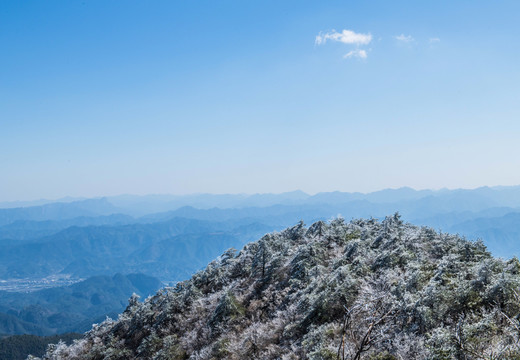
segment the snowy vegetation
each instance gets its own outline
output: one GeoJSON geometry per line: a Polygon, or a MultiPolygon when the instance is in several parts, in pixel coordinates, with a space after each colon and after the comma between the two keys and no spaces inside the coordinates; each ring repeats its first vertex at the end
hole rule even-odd
{"type": "Polygon", "coordinates": [[[506,261],[492,257],[481,242],[470,242],[461,237],[403,223],[397,213],[380,222],[374,219],[346,222],[342,219],[315,223],[307,229],[302,222],[279,233],[273,233],[245,246],[240,252],[229,250],[190,279],[163,290],[141,303],[133,295],[126,310],[114,321],[109,319],[98,325],[71,346],[60,344],[50,346],[43,359],[335,359],[520,359],[520,300],[517,292],[520,287],[520,262],[515,258],[506,261]]]}

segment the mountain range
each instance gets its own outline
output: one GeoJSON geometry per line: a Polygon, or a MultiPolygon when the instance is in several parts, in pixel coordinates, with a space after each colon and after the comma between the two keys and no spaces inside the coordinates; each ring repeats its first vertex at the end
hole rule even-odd
{"type": "Polygon", "coordinates": [[[272,231],[279,231],[301,221],[308,224],[335,219],[384,219],[387,214],[399,212],[403,221],[431,227],[441,234],[453,233],[472,241],[481,239],[493,255],[508,259],[520,253],[520,187],[495,187],[470,190],[415,190],[408,188],[390,189],[368,194],[334,192],[309,195],[299,191],[281,194],[231,195],[204,194],[184,196],[159,195],[139,196],[128,195],[93,199],[66,199],[56,202],[43,200],[35,203],[0,204],[0,291],[0,304],[0,334],[27,334],[44,335],[88,329],[93,322],[101,322],[107,315],[115,316],[132,292],[145,296],[165,283],[172,286],[189,278],[228,249],[238,249],[272,231]],[[143,274],[148,291],[140,290],[130,283],[133,272],[143,274]],[[63,282],[48,279],[67,279],[65,287],[63,282]],[[67,306],[59,299],[67,299],[67,306]]]}
{"type": "Polygon", "coordinates": [[[517,240],[520,232],[520,222],[516,221],[520,213],[520,186],[514,187],[487,187],[470,190],[414,190],[409,188],[389,189],[367,194],[334,192],[309,195],[300,191],[280,194],[226,195],[203,194],[182,196],[162,195],[134,196],[128,195],[95,199],[76,200],[24,207],[0,209],[0,279],[45,277],[56,274],[69,274],[80,277],[104,274],[143,272],[166,281],[178,281],[184,279],[227,248],[238,247],[268,232],[281,229],[300,220],[310,223],[341,216],[347,219],[366,217],[382,218],[388,214],[398,211],[406,221],[430,226],[442,231],[458,233],[471,239],[481,238],[494,255],[507,257],[520,254],[520,244],[517,240]],[[165,261],[167,252],[171,261],[165,261]]]}

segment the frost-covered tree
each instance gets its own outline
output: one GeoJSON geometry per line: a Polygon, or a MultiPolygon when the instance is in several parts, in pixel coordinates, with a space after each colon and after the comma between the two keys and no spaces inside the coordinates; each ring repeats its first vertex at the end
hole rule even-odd
{"type": "Polygon", "coordinates": [[[348,222],[340,218],[327,222],[317,222],[306,228],[302,222],[281,232],[268,234],[237,252],[231,249],[186,281],[162,290],[142,303],[135,297],[130,298],[128,309],[114,321],[110,319],[93,327],[82,339],[69,346],[59,344],[49,347],[44,359],[285,359],[343,360],[442,359],[520,359],[520,262],[515,258],[507,260],[492,258],[481,242],[472,242],[460,237],[405,223],[396,214],[383,219],[359,219],[348,222]]]}

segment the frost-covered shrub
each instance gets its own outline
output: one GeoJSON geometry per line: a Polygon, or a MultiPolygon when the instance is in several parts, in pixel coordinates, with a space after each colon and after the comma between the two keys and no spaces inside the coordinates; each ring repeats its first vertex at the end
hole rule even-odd
{"type": "Polygon", "coordinates": [[[286,359],[368,359],[377,360],[412,359],[520,359],[520,262],[516,258],[506,261],[491,257],[481,242],[472,242],[458,236],[436,232],[429,228],[404,224],[396,213],[381,221],[374,219],[346,221],[340,217],[329,222],[317,222],[306,228],[302,222],[281,232],[268,234],[237,252],[233,248],[188,279],[141,302],[133,296],[127,308],[116,321],[108,320],[92,328],[82,339],[69,346],[61,344],[50,346],[44,359],[286,359]]]}

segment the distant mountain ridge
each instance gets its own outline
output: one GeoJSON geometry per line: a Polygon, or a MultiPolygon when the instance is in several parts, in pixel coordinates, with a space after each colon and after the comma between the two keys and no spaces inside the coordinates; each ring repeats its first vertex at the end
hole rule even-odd
{"type": "Polygon", "coordinates": [[[520,253],[520,222],[506,220],[516,218],[520,209],[520,186],[465,190],[415,190],[408,188],[388,189],[368,194],[332,192],[309,195],[299,191],[284,194],[222,195],[205,194],[184,196],[123,196],[58,203],[26,208],[0,209],[0,248],[0,279],[45,277],[56,274],[70,274],[81,277],[122,272],[143,272],[166,281],[176,281],[184,279],[227,248],[243,246],[246,242],[273,230],[281,229],[300,220],[310,223],[342,216],[347,219],[363,217],[383,218],[386,214],[398,211],[404,219],[413,223],[423,224],[445,231],[456,232],[471,239],[482,238],[494,255],[509,257],[520,253]],[[142,207],[141,213],[161,206],[175,207],[167,211],[150,213],[136,218],[136,208],[142,207]],[[168,261],[163,254],[169,254],[174,261],[168,261]]]}
{"type": "Polygon", "coordinates": [[[103,226],[70,227],[55,234],[32,240],[19,242],[8,241],[1,246],[0,259],[0,278],[19,278],[44,277],[54,274],[64,273],[80,277],[104,274],[142,272],[170,281],[180,280],[197,270],[222,250],[233,246],[240,247],[255,236],[258,236],[273,228],[256,224],[249,231],[247,224],[228,222],[221,223],[181,218],[175,218],[170,220],[156,223],[135,223],[123,225],[103,226]],[[161,260],[164,253],[170,254],[171,258],[161,260]]]}
{"type": "MultiPolygon", "coordinates": [[[[428,197],[460,199],[479,199],[489,207],[494,206],[520,207],[520,186],[497,186],[495,187],[482,187],[474,189],[465,189],[417,190],[407,187],[392,189],[385,189],[369,193],[350,192],[323,192],[312,195],[307,194],[299,190],[277,194],[202,194],[180,195],[122,195],[91,199],[65,199],[61,202],[57,201],[41,200],[46,204],[38,205],[38,201],[32,202],[25,202],[34,206],[19,207],[17,202],[7,203],[0,203],[0,224],[4,224],[6,215],[11,210],[18,209],[10,218],[22,217],[38,216],[38,213],[52,212],[52,208],[71,210],[82,210],[89,213],[74,216],[108,215],[115,213],[121,213],[138,217],[149,214],[170,211],[186,206],[202,209],[219,208],[225,209],[230,208],[264,207],[275,205],[330,204],[339,204],[347,202],[364,200],[374,203],[394,203],[419,200],[428,197]]],[[[22,218],[18,220],[51,220],[48,214],[46,218],[34,219],[22,218]]],[[[39,217],[46,217],[43,213],[39,217]]]]}
{"type": "Polygon", "coordinates": [[[67,228],[75,226],[79,227],[111,225],[122,225],[134,223],[135,219],[131,216],[120,214],[112,214],[112,215],[89,217],[85,216],[81,216],[68,219],[58,220],[45,220],[41,221],[29,220],[18,220],[6,225],[0,226],[0,239],[23,240],[29,240],[54,234],[67,228]]]}
{"type": "Polygon", "coordinates": [[[89,217],[94,216],[115,214],[119,212],[117,208],[112,205],[105,197],[100,199],[89,199],[80,201],[76,201],[68,203],[51,203],[38,206],[23,207],[17,208],[8,208],[0,209],[0,226],[9,224],[21,220],[43,221],[48,220],[59,220],[70,219],[83,216],[89,217]]]}

